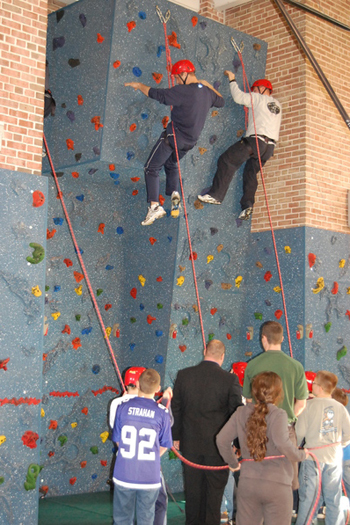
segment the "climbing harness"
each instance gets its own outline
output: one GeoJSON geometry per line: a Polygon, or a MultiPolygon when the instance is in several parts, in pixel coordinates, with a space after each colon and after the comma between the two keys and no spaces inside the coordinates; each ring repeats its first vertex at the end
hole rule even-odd
{"type": "Polygon", "coordinates": [[[254,127],[256,142],[261,178],[265,197],[265,201],[267,209],[271,232],[275,254],[276,261],[279,278],[282,297],[283,307],[285,315],[287,333],[289,346],[290,356],[293,357],[292,345],[289,327],[285,296],[282,277],[274,231],[272,221],[268,200],[264,177],[263,168],[261,161],[258,138],[256,128],[253,100],[247,76],[245,70],[244,64],[242,56],[240,49],[235,41],[233,37],[231,37],[231,43],[235,49],[237,53],[240,60],[242,66],[243,80],[248,86],[248,91],[250,95],[252,112],[254,127]]]}
{"type": "Polygon", "coordinates": [[[113,350],[103,322],[100,310],[98,306],[96,298],[92,288],[86,268],[75,236],[68,212],[64,200],[63,196],[54,167],[46,139],[44,134],[43,139],[46,150],[52,173],[53,174],[58,192],[58,198],[60,199],[75,249],[77,255],[86,281],[95,310],[99,320],[104,337],[110,353],[110,355],[119,378],[119,380],[124,392],[126,391],[125,387],[113,350]]]}

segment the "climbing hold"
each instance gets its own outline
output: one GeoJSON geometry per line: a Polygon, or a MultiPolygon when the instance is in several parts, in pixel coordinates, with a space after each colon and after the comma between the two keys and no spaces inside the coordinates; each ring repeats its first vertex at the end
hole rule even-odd
{"type": "Polygon", "coordinates": [[[130,343],[129,346],[131,351],[133,351],[135,348],[136,344],[134,343],[130,343]]]}
{"type": "Polygon", "coordinates": [[[209,280],[205,280],[205,286],[206,290],[210,290],[208,289],[212,286],[213,282],[214,281],[209,280]]]}
{"type": "Polygon", "coordinates": [[[182,321],[182,325],[185,326],[187,326],[189,324],[189,320],[188,318],[184,318],[182,321]]]}
{"type": "Polygon", "coordinates": [[[140,282],[142,287],[144,287],[146,280],[141,274],[138,276],[138,278],[140,282]]]}
{"type": "Polygon", "coordinates": [[[124,231],[122,227],[117,227],[116,232],[119,236],[120,235],[124,233],[124,231]]]}
{"type": "Polygon", "coordinates": [[[310,323],[308,324],[306,324],[305,328],[306,336],[307,338],[312,339],[313,337],[313,333],[312,324],[310,323]]]}
{"type": "Polygon", "coordinates": [[[320,292],[324,287],[325,286],[324,279],[325,278],[321,277],[317,279],[316,287],[312,289],[313,293],[316,294],[320,292]]]}
{"type": "Polygon", "coordinates": [[[33,287],[32,288],[32,293],[35,297],[39,297],[43,294],[42,293],[38,285],[37,285],[33,287]]]}
{"type": "Polygon", "coordinates": [[[81,23],[84,29],[84,26],[85,28],[87,22],[87,18],[86,18],[85,14],[81,13],[79,16],[79,20],[81,23]]]}
{"type": "Polygon", "coordinates": [[[221,288],[224,290],[228,290],[232,288],[232,284],[230,283],[221,283],[221,288]]]}
{"type": "Polygon", "coordinates": [[[316,261],[316,255],[312,253],[309,253],[308,256],[309,267],[312,268],[314,265],[316,261]]]}
{"type": "Polygon", "coordinates": [[[203,22],[200,22],[201,29],[204,30],[205,30],[207,26],[207,22],[205,21],[201,21],[203,22]]]}
{"type": "Polygon", "coordinates": [[[255,312],[254,315],[256,320],[262,320],[263,318],[263,317],[262,313],[258,312],[255,312]]]}
{"type": "Polygon", "coordinates": [[[106,311],[107,311],[112,308],[112,304],[107,303],[104,307],[106,311]]]}
{"type": "Polygon", "coordinates": [[[48,228],[47,230],[47,237],[46,235],[47,240],[53,238],[56,232],[56,229],[53,229],[51,232],[48,228]]]}
{"type": "Polygon", "coordinates": [[[56,420],[50,420],[50,424],[48,428],[49,429],[51,429],[56,430],[58,425],[58,424],[56,420]]]}
{"type": "Polygon", "coordinates": [[[218,228],[212,227],[210,227],[210,232],[213,237],[216,233],[218,233],[218,228]]]}
{"type": "Polygon", "coordinates": [[[100,223],[98,227],[98,228],[97,232],[103,234],[104,234],[105,223],[104,225],[104,223],[100,223]]]}
{"type": "Polygon", "coordinates": [[[63,434],[61,435],[56,439],[60,442],[60,446],[63,447],[64,445],[68,440],[67,436],[63,434]]]}
{"type": "Polygon", "coordinates": [[[63,330],[62,329],[62,333],[66,333],[69,334],[71,333],[71,329],[70,329],[69,325],[66,324],[63,330]]]}
{"type": "Polygon", "coordinates": [[[36,433],[32,431],[26,431],[23,435],[21,439],[23,443],[23,445],[27,446],[27,447],[32,449],[37,448],[37,440],[39,439],[39,435],[36,433]]]}
{"type": "Polygon", "coordinates": [[[82,347],[81,342],[79,337],[76,337],[76,338],[72,340],[72,345],[74,349],[75,350],[76,350],[80,347],[82,347]]]}
{"type": "Polygon", "coordinates": [[[137,290],[136,288],[132,288],[130,292],[131,298],[132,296],[135,300],[137,295],[137,290]]]}
{"type": "Polygon", "coordinates": [[[281,309],[277,309],[274,314],[275,316],[278,320],[282,317],[283,313],[281,309]]]}
{"type": "Polygon", "coordinates": [[[139,77],[142,75],[142,70],[140,68],[136,67],[135,66],[132,70],[132,71],[134,75],[134,76],[139,77]]]}
{"type": "Polygon", "coordinates": [[[276,292],[274,293],[281,293],[281,289],[280,286],[277,286],[272,289],[276,292]]]}
{"type": "Polygon", "coordinates": [[[212,341],[210,340],[214,339],[215,335],[214,333],[210,333],[208,336],[208,341],[212,341]]]}
{"type": "Polygon", "coordinates": [[[67,149],[70,150],[74,150],[74,141],[71,139],[66,139],[67,149]]]}
{"type": "Polygon", "coordinates": [[[151,244],[152,245],[154,245],[157,241],[158,240],[153,237],[151,237],[150,236],[149,241],[151,244]]]}
{"type": "Polygon", "coordinates": [[[77,283],[81,282],[84,278],[84,275],[82,273],[75,271],[73,273],[75,279],[77,283]]]}
{"type": "Polygon", "coordinates": [[[44,204],[45,200],[45,198],[44,194],[40,191],[37,190],[33,192],[33,207],[40,207],[44,204]]]}
{"type": "Polygon", "coordinates": [[[33,463],[29,465],[26,477],[26,482],[24,483],[24,487],[26,491],[32,490],[36,488],[36,480],[39,474],[43,467],[33,463]]]}
{"type": "Polygon", "coordinates": [[[290,254],[291,253],[291,249],[290,246],[285,246],[284,249],[286,254],[290,254]]]}
{"type": "Polygon", "coordinates": [[[129,161],[133,159],[135,157],[135,153],[131,151],[130,151],[128,152],[127,153],[127,160],[129,160],[129,161]]]}
{"type": "Polygon", "coordinates": [[[254,332],[254,328],[252,326],[248,326],[247,328],[246,335],[246,339],[248,340],[252,340],[253,338],[254,332]]]}
{"type": "Polygon", "coordinates": [[[330,322],[328,322],[324,324],[324,327],[327,334],[329,332],[332,325],[332,323],[330,322]]]}
{"type": "Polygon", "coordinates": [[[65,258],[63,262],[67,265],[65,266],[69,267],[73,265],[73,264],[71,260],[66,258],[66,260],[65,258]]]}
{"type": "Polygon", "coordinates": [[[119,66],[120,68],[121,62],[120,60],[116,60],[113,64],[113,66],[116,70],[119,66]]]}
{"type": "Polygon", "coordinates": [[[147,317],[147,322],[148,324],[152,324],[153,321],[156,321],[156,317],[154,317],[149,314],[147,317]]]}
{"type": "Polygon", "coordinates": [[[64,36],[60,36],[60,37],[53,38],[52,45],[53,43],[53,51],[54,51],[59,48],[61,48],[63,47],[65,43],[65,39],[64,36]]]}
{"type": "Polygon", "coordinates": [[[84,101],[83,97],[80,95],[77,96],[77,101],[78,105],[83,105],[84,101]]]}
{"type": "Polygon", "coordinates": [[[82,194],[77,196],[76,195],[76,199],[80,201],[81,202],[85,201],[84,200],[84,195],[82,194]]]}
{"type": "Polygon", "coordinates": [[[218,116],[219,112],[217,110],[213,110],[211,114],[212,117],[214,117],[218,116]]]}
{"type": "Polygon", "coordinates": [[[100,121],[101,117],[99,116],[95,116],[91,119],[91,123],[93,123],[95,127],[96,132],[97,131],[101,128],[103,127],[103,125],[100,121]]]}
{"type": "Polygon", "coordinates": [[[89,414],[88,413],[88,409],[89,408],[85,407],[80,411],[85,415],[89,414]]]}
{"type": "Polygon", "coordinates": [[[189,260],[193,260],[191,259],[195,260],[193,261],[197,260],[198,255],[197,254],[196,252],[192,252],[192,256],[190,253],[189,260]]]}
{"type": "Polygon", "coordinates": [[[32,256],[28,256],[26,259],[29,263],[33,264],[37,264],[44,260],[45,255],[45,251],[43,247],[39,244],[37,243],[30,243],[29,246],[34,249],[33,250],[32,256]]]}
{"type": "Polygon", "coordinates": [[[297,325],[296,338],[299,340],[303,339],[304,335],[304,329],[303,325],[299,324],[297,325]]]}
{"type": "Polygon", "coordinates": [[[222,245],[224,244],[221,244],[217,246],[217,250],[219,254],[222,250],[224,246],[222,245]]]}
{"type": "Polygon", "coordinates": [[[194,27],[196,26],[198,22],[198,18],[197,16],[193,16],[191,19],[192,25],[194,27]]]}
{"type": "Polygon", "coordinates": [[[255,263],[257,267],[261,269],[262,267],[263,269],[263,264],[259,261],[258,261],[255,263]]]}
{"type": "Polygon", "coordinates": [[[0,435],[0,445],[1,445],[6,442],[6,436],[4,435],[0,435]]]}
{"type": "Polygon", "coordinates": [[[207,258],[207,264],[211,263],[210,262],[214,260],[214,256],[212,255],[208,255],[207,258]]]}
{"type": "Polygon", "coordinates": [[[53,221],[55,225],[62,225],[64,221],[64,219],[62,218],[53,218],[53,221]]]}
{"type": "Polygon", "coordinates": [[[147,16],[145,12],[144,11],[140,11],[138,14],[138,15],[141,20],[145,20],[147,16]]]}
{"type": "Polygon", "coordinates": [[[136,322],[136,318],[135,317],[131,317],[130,320],[130,321],[132,324],[136,322]]]}
{"type": "Polygon", "coordinates": [[[96,376],[100,371],[100,366],[97,364],[96,364],[92,366],[92,371],[96,376]]]}
{"type": "Polygon", "coordinates": [[[7,371],[7,365],[10,359],[11,358],[7,358],[3,360],[0,360],[0,369],[4,369],[2,370],[7,371]]]}
{"type": "Polygon", "coordinates": [[[134,196],[138,195],[138,190],[136,189],[132,191],[132,196],[134,196]]]}
{"type": "Polygon", "coordinates": [[[105,337],[109,338],[111,334],[112,330],[112,328],[110,327],[106,327],[106,335],[105,337]]]}
{"type": "Polygon", "coordinates": [[[161,355],[156,355],[155,358],[155,362],[159,364],[162,364],[163,362],[163,356],[161,355]]]}
{"type": "Polygon", "coordinates": [[[345,266],[345,261],[346,263],[345,259],[341,259],[339,262],[339,268],[344,268],[345,266]]]}
{"type": "Polygon", "coordinates": [[[87,327],[83,329],[81,333],[83,334],[81,335],[89,335],[91,333],[92,329],[92,327],[87,327]]]}
{"type": "Polygon", "coordinates": [[[162,120],[162,124],[164,129],[166,129],[169,121],[169,117],[168,116],[164,116],[162,120]]]}
{"type": "Polygon", "coordinates": [[[78,423],[77,422],[73,422],[72,424],[71,422],[71,426],[73,429],[77,427],[78,423]]]}
{"type": "Polygon", "coordinates": [[[198,147],[200,155],[203,155],[207,150],[207,149],[202,147],[198,147]]]}
{"type": "Polygon", "coordinates": [[[179,348],[182,353],[187,349],[187,346],[185,345],[179,345],[179,348]]]}
{"type": "Polygon", "coordinates": [[[103,289],[97,289],[96,293],[97,295],[98,296],[102,294],[103,293],[103,289]]]}
{"type": "Polygon", "coordinates": [[[61,314],[59,313],[61,312],[55,312],[51,314],[51,315],[55,321],[59,318],[61,314]]]}
{"type": "Polygon", "coordinates": [[[212,135],[209,140],[209,142],[212,146],[217,140],[217,136],[216,135],[212,135]]]}
{"type": "Polygon", "coordinates": [[[269,271],[267,271],[264,276],[264,280],[267,282],[269,282],[272,277],[272,273],[269,271]]]}
{"type": "Polygon", "coordinates": [[[41,408],[41,417],[45,417],[45,412],[43,408],[41,408]]]}
{"type": "Polygon", "coordinates": [[[127,26],[128,32],[130,32],[136,27],[136,23],[135,21],[131,21],[126,24],[127,26]]]}
{"type": "Polygon", "coordinates": [[[71,478],[70,478],[69,482],[72,486],[73,485],[76,483],[77,479],[77,477],[73,477],[71,478]]]}
{"type": "Polygon", "coordinates": [[[106,461],[108,460],[100,460],[101,465],[105,467],[106,467],[108,462],[106,461]]]}
{"type": "Polygon", "coordinates": [[[177,286],[182,286],[185,280],[185,277],[183,276],[179,276],[181,277],[177,278],[177,286]]]}
{"type": "Polygon", "coordinates": [[[82,285],[80,285],[80,286],[74,289],[77,295],[80,296],[82,295],[82,285]]]}
{"type": "Polygon", "coordinates": [[[100,33],[97,33],[97,43],[102,43],[105,39],[100,33]]]}
{"type": "Polygon", "coordinates": [[[102,441],[102,443],[105,443],[107,440],[109,436],[109,432],[107,431],[105,431],[100,434],[100,437],[102,441]]]}
{"type": "Polygon", "coordinates": [[[339,287],[338,283],[336,282],[334,282],[333,287],[331,291],[332,294],[335,295],[338,293],[339,287]]]}
{"type": "Polygon", "coordinates": [[[239,275],[235,280],[235,287],[240,288],[241,282],[242,284],[243,277],[239,275]]]}
{"type": "Polygon", "coordinates": [[[163,308],[163,304],[161,303],[157,303],[157,309],[159,309],[159,310],[163,308]]]}
{"type": "Polygon", "coordinates": [[[342,348],[337,351],[337,359],[338,361],[347,354],[347,347],[344,345],[342,348]]]}
{"type": "Polygon", "coordinates": [[[157,337],[161,337],[163,335],[163,331],[159,330],[157,330],[156,329],[155,334],[157,337]]]}
{"type": "Polygon", "coordinates": [[[152,75],[153,78],[158,85],[161,81],[163,77],[163,75],[159,73],[153,72],[152,75]]]}
{"type": "Polygon", "coordinates": [[[167,35],[169,45],[176,48],[180,49],[181,47],[181,46],[177,41],[177,35],[173,30],[171,34],[172,35],[167,35]]]}
{"type": "Polygon", "coordinates": [[[217,313],[217,308],[212,308],[210,311],[211,315],[215,315],[216,311],[217,313]]]}

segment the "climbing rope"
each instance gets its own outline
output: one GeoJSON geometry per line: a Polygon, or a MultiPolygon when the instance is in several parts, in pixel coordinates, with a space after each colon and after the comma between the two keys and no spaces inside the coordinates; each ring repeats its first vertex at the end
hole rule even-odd
{"type": "Polygon", "coordinates": [[[91,285],[87,271],[78,245],[70,219],[63,197],[63,193],[62,193],[54,167],[48,146],[46,139],[44,134],[43,139],[48,158],[55,181],[58,192],[58,198],[60,199],[75,249],[90,293],[91,298],[103,332],[114,366],[119,378],[119,380],[124,392],[126,391],[118,365],[108,336],[105,328],[97,301],[91,285]]]}
{"type": "MultiPolygon", "coordinates": [[[[199,294],[193,254],[191,238],[188,219],[185,197],[179,157],[176,136],[173,121],[172,123],[172,130],[173,132],[175,149],[178,167],[180,185],[184,210],[184,214],[188,239],[193,276],[198,309],[199,318],[203,342],[204,350],[206,349],[206,342],[199,294]]],[[[163,25],[165,39],[165,43],[167,66],[169,87],[173,87],[174,83],[173,75],[170,75],[172,67],[170,48],[169,47],[166,28],[166,24],[170,17],[170,12],[168,11],[164,18],[157,5],[157,13],[163,25]]]]}
{"type": "Polygon", "coordinates": [[[255,118],[254,111],[253,98],[249,86],[248,79],[246,74],[242,55],[240,49],[235,41],[233,37],[231,37],[231,42],[237,53],[241,63],[242,67],[243,79],[247,83],[251,101],[252,112],[255,134],[256,143],[261,177],[265,198],[271,232],[273,243],[275,255],[281,290],[284,313],[285,313],[286,327],[288,339],[290,355],[293,358],[292,346],[290,333],[288,319],[286,303],[282,277],[277,248],[270,210],[269,206],[267,193],[264,176],[259,147],[259,140],[257,135],[255,118]]]}

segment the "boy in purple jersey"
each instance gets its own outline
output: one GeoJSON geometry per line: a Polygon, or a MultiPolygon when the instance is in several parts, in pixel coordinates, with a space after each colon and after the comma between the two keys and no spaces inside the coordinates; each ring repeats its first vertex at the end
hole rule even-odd
{"type": "Polygon", "coordinates": [[[147,369],[141,375],[138,382],[139,390],[138,396],[127,401],[118,407],[112,437],[119,447],[113,478],[114,484],[113,525],[129,525],[134,521],[135,511],[138,523],[145,525],[153,525],[155,510],[155,505],[161,484],[160,477],[160,456],[172,445],[171,424],[169,412],[165,407],[156,403],[153,398],[155,393],[160,390],[160,376],[154,369],[147,369]]]}

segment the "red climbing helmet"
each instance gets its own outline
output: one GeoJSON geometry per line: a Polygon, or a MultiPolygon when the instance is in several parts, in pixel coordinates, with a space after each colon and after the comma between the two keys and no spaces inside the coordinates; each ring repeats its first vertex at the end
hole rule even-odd
{"type": "Polygon", "coordinates": [[[311,371],[305,371],[305,375],[309,392],[312,392],[312,385],[316,376],[316,373],[311,371]]]}
{"type": "Polygon", "coordinates": [[[232,370],[237,376],[239,380],[240,385],[243,386],[244,380],[245,370],[247,366],[247,363],[245,362],[234,362],[232,366],[232,370]]]}
{"type": "Polygon", "coordinates": [[[131,385],[135,385],[137,381],[138,381],[140,376],[146,369],[145,367],[132,367],[127,370],[125,374],[125,378],[124,382],[126,386],[131,385]]]}
{"type": "Polygon", "coordinates": [[[184,59],[177,62],[172,66],[171,74],[174,75],[178,75],[182,73],[188,73],[195,72],[195,68],[192,62],[188,60],[184,59]]]}
{"type": "Polygon", "coordinates": [[[262,86],[270,90],[271,94],[273,90],[272,85],[270,81],[266,79],[259,79],[255,81],[251,87],[251,92],[253,89],[253,88],[262,86]]]}

